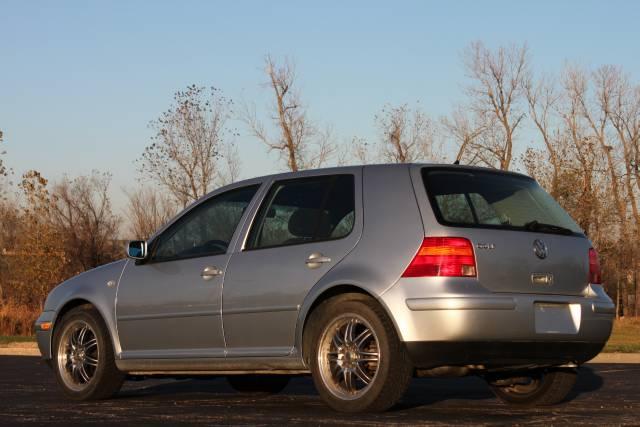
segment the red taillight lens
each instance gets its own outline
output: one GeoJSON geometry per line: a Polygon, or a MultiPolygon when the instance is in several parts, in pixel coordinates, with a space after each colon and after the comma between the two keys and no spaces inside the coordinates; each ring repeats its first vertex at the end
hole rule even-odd
{"type": "Polygon", "coordinates": [[[476,277],[476,267],[475,258],[471,242],[467,238],[451,237],[428,237],[423,240],[421,247],[414,258],[403,274],[403,277],[443,276],[452,277],[476,277]]]}
{"type": "Polygon", "coordinates": [[[589,283],[594,284],[601,284],[601,272],[598,254],[594,248],[589,248],[589,283]]]}

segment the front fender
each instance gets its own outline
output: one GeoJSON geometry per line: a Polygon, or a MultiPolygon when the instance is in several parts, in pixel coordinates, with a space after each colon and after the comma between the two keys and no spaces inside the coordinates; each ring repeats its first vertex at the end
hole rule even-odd
{"type": "Polygon", "coordinates": [[[119,357],[121,350],[120,343],[118,338],[115,314],[115,306],[118,284],[128,260],[124,259],[89,270],[64,282],[52,290],[47,298],[43,312],[36,322],[36,332],[39,349],[44,359],[52,359],[52,345],[53,333],[60,319],[70,304],[90,303],[99,312],[105,322],[111,337],[115,356],[119,357]],[[51,328],[45,331],[38,326],[45,322],[52,322],[51,328]]]}

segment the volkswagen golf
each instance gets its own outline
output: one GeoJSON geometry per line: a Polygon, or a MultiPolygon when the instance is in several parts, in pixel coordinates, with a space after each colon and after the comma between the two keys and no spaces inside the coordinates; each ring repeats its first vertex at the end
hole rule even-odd
{"type": "Polygon", "coordinates": [[[147,241],[129,241],[126,258],[73,277],[52,290],[36,323],[38,345],[43,356],[50,364],[64,393],[74,399],[104,399],[117,392],[127,377],[224,375],[237,391],[275,393],[285,387],[291,375],[310,374],[322,399],[335,410],[350,412],[387,410],[401,398],[413,377],[477,375],[485,379],[498,398],[512,405],[549,405],[563,401],[575,383],[578,367],[599,353],[610,335],[615,306],[602,288],[598,254],[578,225],[532,178],[515,173],[457,165],[402,164],[345,167],[280,174],[246,180],[216,190],[189,206],[147,241]]]}

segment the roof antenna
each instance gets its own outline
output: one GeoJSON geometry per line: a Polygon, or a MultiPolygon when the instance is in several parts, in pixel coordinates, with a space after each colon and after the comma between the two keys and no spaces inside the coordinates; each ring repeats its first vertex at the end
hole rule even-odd
{"type": "Polygon", "coordinates": [[[460,163],[460,161],[459,160],[455,160],[453,164],[455,165],[459,165],[460,163]]]}

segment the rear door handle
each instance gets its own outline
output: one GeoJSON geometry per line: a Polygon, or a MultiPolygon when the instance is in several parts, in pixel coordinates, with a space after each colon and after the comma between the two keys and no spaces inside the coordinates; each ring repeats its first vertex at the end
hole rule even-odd
{"type": "Polygon", "coordinates": [[[224,272],[220,269],[214,266],[208,266],[203,269],[201,273],[201,277],[205,280],[210,280],[215,277],[220,275],[224,272]]]}
{"type": "Polygon", "coordinates": [[[312,269],[319,268],[322,264],[329,263],[331,262],[331,258],[323,255],[322,253],[316,252],[309,255],[305,262],[308,268],[312,269]]]}

